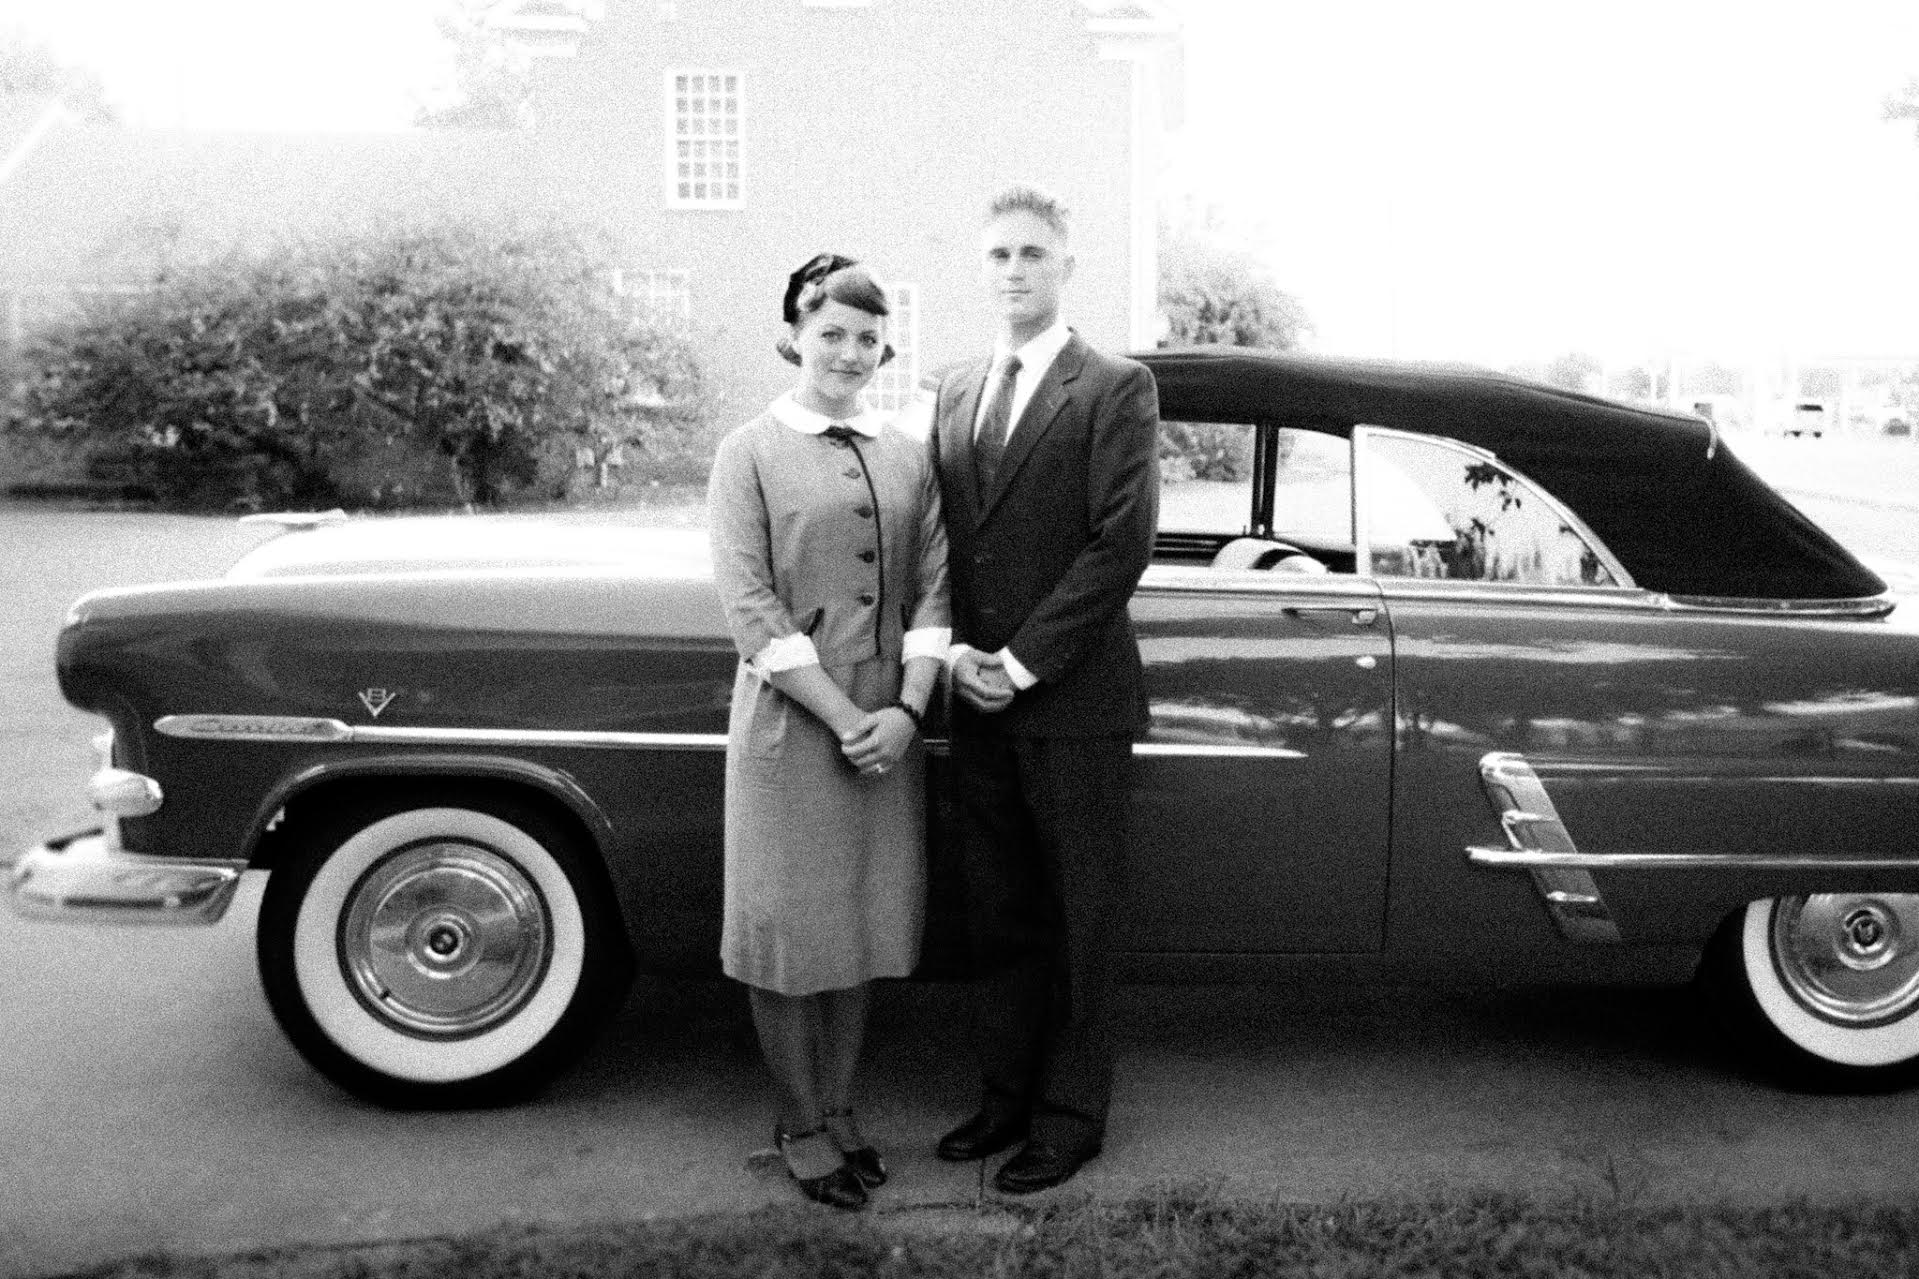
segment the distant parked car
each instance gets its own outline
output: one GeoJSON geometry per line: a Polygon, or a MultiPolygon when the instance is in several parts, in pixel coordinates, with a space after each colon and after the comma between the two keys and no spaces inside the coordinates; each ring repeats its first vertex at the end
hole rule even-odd
{"type": "Polygon", "coordinates": [[[1832,419],[1832,412],[1825,402],[1813,400],[1801,400],[1789,404],[1782,427],[1783,433],[1789,437],[1808,436],[1819,438],[1824,434],[1832,419]]]}
{"type": "MultiPolygon", "coordinates": [[[[1739,461],[1706,422],[1466,369],[1228,352],[1148,353],[1166,419],[1247,437],[1248,476],[1167,486],[1153,561],[1132,606],[1147,674],[1152,726],[1136,747],[1134,864],[1118,938],[1131,976],[1161,980],[1645,982],[1698,976],[1751,1042],[1792,1073],[1846,1085],[1906,1082],[1919,1056],[1919,613],[1739,461]]],[[[726,706],[737,663],[696,534],[487,522],[361,520],[286,534],[249,553],[223,580],[94,593],[74,605],[58,643],[61,691],[110,725],[91,793],[104,825],[24,852],[9,878],[16,908],[52,918],[208,924],[220,918],[244,869],[268,872],[255,945],[266,996],[294,1045],[346,1089],[390,1104],[465,1104],[522,1093],[559,1071],[619,996],[629,972],[717,973],[726,706]]],[[[923,976],[966,972],[946,812],[929,813],[932,886],[923,976]]],[[[945,769],[943,728],[929,719],[931,770],[945,769]]]]}

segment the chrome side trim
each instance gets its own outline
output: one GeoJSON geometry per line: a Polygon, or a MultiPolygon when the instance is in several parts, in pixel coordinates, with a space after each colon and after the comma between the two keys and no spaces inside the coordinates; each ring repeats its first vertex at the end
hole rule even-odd
{"type": "Polygon", "coordinates": [[[1140,594],[1270,595],[1349,602],[1352,607],[1378,607],[1380,593],[1374,579],[1347,574],[1315,576],[1280,574],[1257,570],[1225,570],[1182,565],[1152,565],[1141,580],[1140,594]]]}
{"type": "Polygon", "coordinates": [[[625,749],[725,751],[727,740],[726,734],[462,728],[410,728],[394,726],[352,726],[350,740],[356,743],[458,745],[525,745],[625,749]]]}
{"type": "Polygon", "coordinates": [[[726,734],[415,727],[351,725],[336,719],[315,717],[188,714],[161,717],[153,727],[163,735],[184,739],[340,744],[523,745],[622,749],[725,750],[726,734]]]}
{"type": "Polygon", "coordinates": [[[341,720],[311,717],[225,714],[165,715],[154,722],[156,732],[170,737],[203,740],[302,742],[344,742],[351,739],[354,730],[341,720]]]}
{"type": "MultiPolygon", "coordinates": [[[[726,734],[418,727],[383,725],[350,725],[335,718],[190,714],[165,716],[156,721],[155,730],[172,738],[295,743],[468,746],[525,746],[686,751],[725,751],[726,734]]],[[[1300,759],[1305,753],[1288,748],[1254,745],[1162,743],[1135,743],[1134,755],[1300,759]]]]}
{"type": "Polygon", "coordinates": [[[1584,866],[1555,859],[1580,856],[1542,782],[1523,756],[1493,751],[1480,760],[1481,782],[1512,847],[1503,851],[1515,860],[1497,863],[1481,861],[1482,848],[1468,848],[1469,861],[1477,865],[1515,865],[1530,869],[1535,887],[1556,927],[1567,940],[1585,943],[1619,943],[1620,933],[1593,879],[1584,866]]]}
{"type": "Polygon", "coordinates": [[[1377,579],[1385,589],[1389,601],[1395,603],[1410,600],[1443,601],[1450,604],[1534,605],[1561,608],[1598,608],[1659,613],[1672,612],[1669,597],[1633,587],[1601,586],[1545,586],[1521,583],[1496,583],[1431,579],[1382,577],[1377,579]]]}
{"type": "Polygon", "coordinates": [[[1902,870],[1919,872],[1919,856],[1897,857],[1857,855],[1819,856],[1755,853],[1662,853],[1553,851],[1539,848],[1504,848],[1474,845],[1467,850],[1471,864],[1491,868],[1607,870],[1798,870],[1869,871],[1902,870]]]}
{"type": "Polygon", "coordinates": [[[1134,744],[1133,753],[1136,757],[1147,756],[1219,757],[1289,759],[1305,759],[1305,752],[1281,747],[1143,742],[1134,744]]]}
{"type": "Polygon", "coordinates": [[[1683,595],[1665,595],[1666,605],[1672,611],[1690,611],[1796,617],[1850,617],[1875,618],[1891,613],[1899,602],[1889,591],[1876,596],[1846,599],[1781,600],[1683,595]]]}
{"type": "Polygon", "coordinates": [[[150,857],[111,849],[105,833],[96,829],[38,846],[20,856],[6,877],[5,888],[13,909],[25,918],[62,921],[204,926],[219,921],[235,895],[245,863],[227,859],[150,857]]]}

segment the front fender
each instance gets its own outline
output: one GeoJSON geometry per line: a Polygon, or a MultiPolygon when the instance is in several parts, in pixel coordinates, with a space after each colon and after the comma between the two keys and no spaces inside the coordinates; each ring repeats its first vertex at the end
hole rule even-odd
{"type": "Polygon", "coordinates": [[[242,853],[250,869],[271,869],[274,854],[269,832],[289,805],[322,789],[342,784],[383,783],[418,778],[481,779],[527,786],[559,803],[576,818],[599,851],[608,848],[614,827],[604,809],[566,772],[518,757],[478,753],[425,754],[408,752],[323,760],[293,771],[277,783],[260,802],[247,829],[242,853]]]}

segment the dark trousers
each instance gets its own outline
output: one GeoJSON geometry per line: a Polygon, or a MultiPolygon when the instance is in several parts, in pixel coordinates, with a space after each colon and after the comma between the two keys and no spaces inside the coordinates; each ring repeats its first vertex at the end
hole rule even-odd
{"type": "Polygon", "coordinates": [[[980,978],[978,1034],[986,1110],[1000,1115],[1030,1115],[1033,1134],[1063,1146],[1096,1144],[1102,1138],[1112,1085],[1109,1006],[1113,922],[1125,880],[1131,749],[1130,737],[1032,738],[954,733],[952,755],[959,839],[968,895],[968,932],[980,978]]]}

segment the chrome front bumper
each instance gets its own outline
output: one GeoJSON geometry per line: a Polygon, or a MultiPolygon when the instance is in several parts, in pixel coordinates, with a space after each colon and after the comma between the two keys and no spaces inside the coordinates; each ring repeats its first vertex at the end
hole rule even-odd
{"type": "Polygon", "coordinates": [[[35,847],[16,858],[4,876],[4,887],[14,911],[27,918],[81,922],[177,925],[211,925],[223,917],[237,889],[245,862],[214,859],[162,858],[124,852],[111,846],[105,830],[82,831],[35,847]]]}

